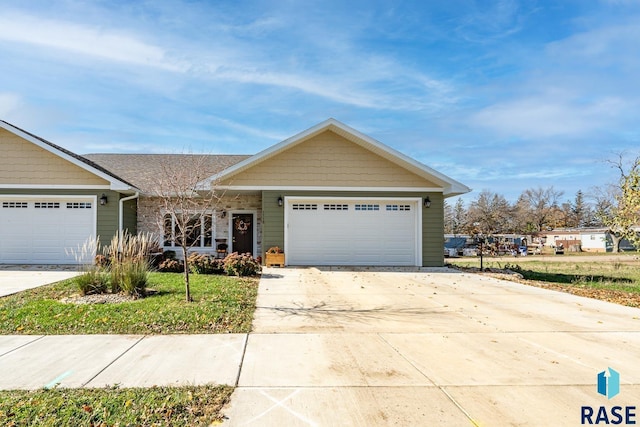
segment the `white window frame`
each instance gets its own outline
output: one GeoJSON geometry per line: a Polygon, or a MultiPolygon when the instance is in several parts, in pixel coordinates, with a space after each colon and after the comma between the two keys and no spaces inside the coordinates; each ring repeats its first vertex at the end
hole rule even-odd
{"type": "MultiPolygon", "coordinates": [[[[162,217],[163,219],[163,225],[161,231],[163,248],[173,250],[182,246],[176,244],[175,231],[176,223],[175,216],[170,212],[165,212],[162,217]],[[169,245],[165,244],[167,243],[165,232],[164,222],[167,215],[170,215],[171,219],[171,235],[169,241],[169,245]]],[[[209,250],[214,251],[216,250],[216,244],[215,240],[216,236],[216,218],[217,212],[208,210],[201,213],[194,214],[194,216],[211,216],[211,246],[204,246],[205,232],[205,225],[204,220],[200,225],[200,241],[198,245],[189,246],[189,249],[209,250]]]]}

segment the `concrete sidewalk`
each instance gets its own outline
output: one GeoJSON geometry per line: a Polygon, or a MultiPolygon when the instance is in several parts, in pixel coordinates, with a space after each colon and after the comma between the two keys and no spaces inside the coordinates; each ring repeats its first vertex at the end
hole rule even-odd
{"type": "Polygon", "coordinates": [[[57,387],[101,387],[118,384],[123,387],[138,387],[219,384],[236,385],[247,337],[246,333],[218,335],[174,335],[152,336],[100,335],[76,336],[0,336],[0,389],[33,389],[57,387]]]}

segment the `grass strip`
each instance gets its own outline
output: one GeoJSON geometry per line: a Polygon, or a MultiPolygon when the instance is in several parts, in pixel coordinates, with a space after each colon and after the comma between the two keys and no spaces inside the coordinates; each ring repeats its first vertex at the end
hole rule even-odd
{"type": "Polygon", "coordinates": [[[168,426],[208,426],[222,422],[222,408],[229,400],[234,388],[229,386],[190,386],[186,387],[120,388],[114,387],[98,389],[44,389],[33,391],[16,390],[12,391],[0,391],[0,425],[7,426],[168,426]]]}

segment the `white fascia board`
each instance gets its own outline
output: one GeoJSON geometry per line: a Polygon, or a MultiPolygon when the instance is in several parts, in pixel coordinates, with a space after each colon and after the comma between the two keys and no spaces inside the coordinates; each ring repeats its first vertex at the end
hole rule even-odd
{"type": "Polygon", "coordinates": [[[43,184],[0,184],[0,188],[5,189],[52,189],[75,190],[107,190],[112,189],[110,185],[61,185],[55,184],[51,185],[43,184]]]}
{"type": "Polygon", "coordinates": [[[423,187],[419,188],[413,187],[355,187],[315,186],[217,186],[215,189],[237,191],[325,191],[348,192],[421,192],[442,193],[444,189],[435,187],[423,187]]]}
{"type": "Polygon", "coordinates": [[[110,184],[110,189],[116,191],[121,191],[132,190],[131,186],[95,168],[64,152],[59,150],[52,146],[12,126],[6,124],[0,121],[0,127],[26,140],[51,153],[70,162],[75,165],[109,182],[110,184]]]}

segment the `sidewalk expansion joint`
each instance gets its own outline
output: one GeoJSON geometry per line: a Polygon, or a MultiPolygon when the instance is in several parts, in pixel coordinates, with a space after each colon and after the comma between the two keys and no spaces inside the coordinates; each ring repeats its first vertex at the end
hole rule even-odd
{"type": "Polygon", "coordinates": [[[399,350],[386,340],[382,334],[378,332],[377,336],[378,335],[382,341],[392,348],[395,352],[412,366],[423,376],[442,392],[447,398],[451,402],[467,417],[474,427],[480,427],[476,420],[466,411],[462,405],[458,402],[448,393],[444,387],[438,384],[430,378],[411,360],[404,355],[399,350]]]}
{"type": "Polygon", "coordinates": [[[0,354],[0,357],[2,357],[9,354],[21,349],[34,343],[44,338],[47,335],[43,335],[33,340],[23,344],[17,347],[7,351],[4,353],[0,354]]]}
{"type": "Polygon", "coordinates": [[[107,369],[126,354],[132,349],[136,346],[144,339],[148,336],[146,335],[145,335],[140,338],[128,348],[117,357],[109,363],[97,373],[87,381],[82,384],[81,387],[84,387],[95,379],[100,375],[107,369]]]}
{"type": "Polygon", "coordinates": [[[240,377],[243,366],[245,356],[248,343],[249,334],[247,333],[245,336],[243,349],[237,375],[236,378],[234,386],[238,387],[240,377]]]}

